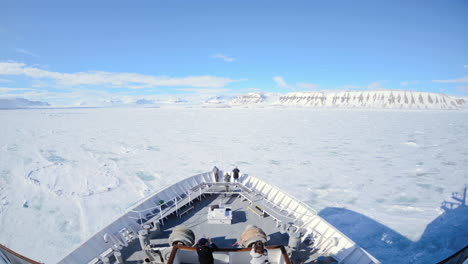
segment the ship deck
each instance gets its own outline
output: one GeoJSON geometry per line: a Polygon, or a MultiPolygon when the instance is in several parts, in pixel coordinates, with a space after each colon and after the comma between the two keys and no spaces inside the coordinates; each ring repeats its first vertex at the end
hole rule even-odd
{"type": "MultiPolygon", "coordinates": [[[[232,190],[228,193],[222,193],[226,191],[225,186],[215,184],[209,192],[187,204],[178,210],[178,214],[176,213],[170,215],[164,220],[164,224],[160,226],[160,232],[154,232],[149,235],[151,245],[155,247],[170,247],[168,239],[174,227],[181,225],[186,226],[194,232],[196,241],[203,237],[208,238],[220,248],[237,248],[236,242],[238,241],[241,234],[248,225],[255,225],[263,230],[267,235],[267,245],[288,245],[289,237],[288,232],[281,232],[280,228],[275,218],[269,215],[263,215],[257,211],[248,208],[251,202],[255,203],[252,199],[248,199],[244,196],[240,195],[240,189],[236,189],[232,190]],[[207,219],[208,209],[211,205],[220,205],[231,207],[232,211],[232,224],[209,224],[207,219]]],[[[320,262],[316,259],[320,256],[315,253],[313,249],[303,243],[300,249],[293,254],[290,259],[297,263],[321,263],[326,264],[335,262],[331,257],[327,257],[320,262]]],[[[144,260],[147,256],[140,246],[137,238],[121,251],[123,257],[126,263],[144,263],[144,260]]],[[[197,263],[196,258],[193,263],[197,263]]]]}

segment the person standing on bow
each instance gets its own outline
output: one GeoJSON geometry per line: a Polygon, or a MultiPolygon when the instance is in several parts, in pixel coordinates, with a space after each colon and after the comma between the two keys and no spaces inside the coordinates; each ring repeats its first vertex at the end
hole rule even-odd
{"type": "Polygon", "coordinates": [[[212,243],[210,239],[202,238],[201,238],[195,246],[197,252],[198,258],[200,264],[214,264],[213,251],[213,250],[219,248],[213,243],[212,243]]]}
{"type": "Polygon", "coordinates": [[[215,165],[212,170],[215,180],[215,182],[216,182],[220,181],[218,179],[219,174],[219,170],[215,165]]]}
{"type": "Polygon", "coordinates": [[[236,167],[233,169],[233,182],[238,182],[239,174],[240,170],[236,167]]]}
{"type": "Polygon", "coordinates": [[[224,176],[224,182],[228,182],[226,183],[230,182],[230,180],[231,176],[226,172],[224,176]]]}

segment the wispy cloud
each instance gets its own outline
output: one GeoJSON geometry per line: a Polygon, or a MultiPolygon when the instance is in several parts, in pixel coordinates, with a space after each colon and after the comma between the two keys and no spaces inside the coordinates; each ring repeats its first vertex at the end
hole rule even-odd
{"type": "Polygon", "coordinates": [[[464,76],[464,77],[456,79],[442,80],[434,80],[431,82],[438,83],[468,83],[468,76],[464,76]]]}
{"type": "Polygon", "coordinates": [[[419,84],[419,81],[402,81],[404,82],[400,82],[401,87],[402,86],[405,86],[419,84]]]}
{"type": "Polygon", "coordinates": [[[27,50],[20,48],[15,48],[15,51],[20,53],[34,57],[37,57],[35,58],[39,57],[38,55],[27,50]]]}
{"type": "Polygon", "coordinates": [[[0,79],[0,83],[12,83],[13,81],[12,80],[4,79],[0,79]]]}
{"type": "Polygon", "coordinates": [[[279,76],[275,76],[274,78],[273,76],[273,80],[276,82],[277,86],[281,87],[282,88],[292,88],[292,86],[287,84],[283,77],[279,76]]]}
{"type": "Polygon", "coordinates": [[[460,91],[465,92],[463,93],[468,93],[468,85],[462,85],[464,86],[459,86],[456,88],[460,91]]]}
{"type": "Polygon", "coordinates": [[[382,83],[380,82],[373,82],[369,84],[369,86],[368,84],[366,88],[370,90],[380,89],[384,88],[382,87],[382,83]]]}
{"type": "Polygon", "coordinates": [[[27,91],[35,91],[35,89],[27,88],[18,88],[4,87],[0,87],[0,94],[11,93],[11,92],[24,91],[22,92],[27,91]]]}
{"type": "Polygon", "coordinates": [[[464,68],[468,68],[468,65],[464,65],[464,68]]]}
{"type": "Polygon", "coordinates": [[[305,90],[315,90],[319,88],[319,85],[318,84],[308,83],[298,83],[297,86],[297,88],[305,90]]]}
{"type": "Polygon", "coordinates": [[[342,89],[346,90],[351,89],[364,89],[365,87],[365,86],[349,85],[345,85],[338,87],[338,89],[342,89]]]}
{"type": "Polygon", "coordinates": [[[175,89],[179,91],[192,92],[202,94],[217,94],[226,93],[230,91],[230,90],[226,88],[216,89],[212,89],[194,88],[182,88],[178,89],[175,89]]]}
{"type": "Polygon", "coordinates": [[[225,62],[232,62],[236,59],[233,57],[228,55],[222,54],[216,54],[211,56],[213,57],[211,58],[218,59],[219,59],[225,62]]]}
{"type": "Polygon", "coordinates": [[[0,63],[0,75],[22,75],[37,79],[42,79],[51,80],[57,84],[65,86],[95,85],[111,87],[118,87],[139,89],[142,88],[151,88],[161,86],[181,86],[192,87],[215,88],[223,87],[228,84],[240,80],[234,80],[229,78],[212,76],[207,75],[203,76],[173,77],[146,75],[135,73],[125,73],[103,72],[99,71],[95,72],[87,72],[65,73],[49,71],[21,63],[11,62],[0,63]]]}
{"type": "Polygon", "coordinates": [[[376,90],[380,89],[384,89],[382,85],[383,85],[382,82],[378,81],[362,86],[352,85],[345,85],[337,88],[340,89],[349,90],[353,89],[376,90]]]}
{"type": "Polygon", "coordinates": [[[296,85],[292,85],[288,84],[282,76],[274,76],[273,79],[277,85],[279,87],[288,89],[292,89],[297,90],[297,89],[302,90],[315,90],[319,88],[319,86],[318,84],[308,83],[297,83],[296,85]]]}

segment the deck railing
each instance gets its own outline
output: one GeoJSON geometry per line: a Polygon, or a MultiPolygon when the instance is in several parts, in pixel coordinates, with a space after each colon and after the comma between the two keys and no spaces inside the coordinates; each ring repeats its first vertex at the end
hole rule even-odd
{"type": "MultiPolygon", "coordinates": [[[[58,263],[98,263],[100,258],[107,257],[114,252],[119,250],[136,237],[139,230],[149,223],[155,229],[158,223],[163,224],[165,218],[204,194],[213,190],[209,187],[215,186],[213,173],[206,172],[185,179],[164,188],[140,201],[123,215],[94,235],[58,263]]],[[[294,222],[299,233],[305,231],[304,237],[312,237],[315,241],[315,246],[318,251],[324,254],[329,254],[342,263],[364,264],[381,263],[351,240],[322,218],[311,207],[283,191],[257,178],[243,174],[239,179],[239,183],[229,183],[243,188],[254,195],[257,195],[268,204],[267,209],[271,212],[276,211],[281,212],[281,216],[294,222]]]]}

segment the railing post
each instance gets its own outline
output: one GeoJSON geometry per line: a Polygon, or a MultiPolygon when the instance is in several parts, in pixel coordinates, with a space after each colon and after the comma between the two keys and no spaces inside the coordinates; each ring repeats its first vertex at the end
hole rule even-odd
{"type": "Polygon", "coordinates": [[[123,261],[122,254],[120,252],[116,251],[114,254],[114,256],[116,259],[116,263],[120,264],[124,264],[124,259],[123,261]]]}
{"type": "Polygon", "coordinates": [[[160,214],[162,224],[164,224],[163,215],[162,210],[162,206],[160,205],[159,204],[160,214]]]}

